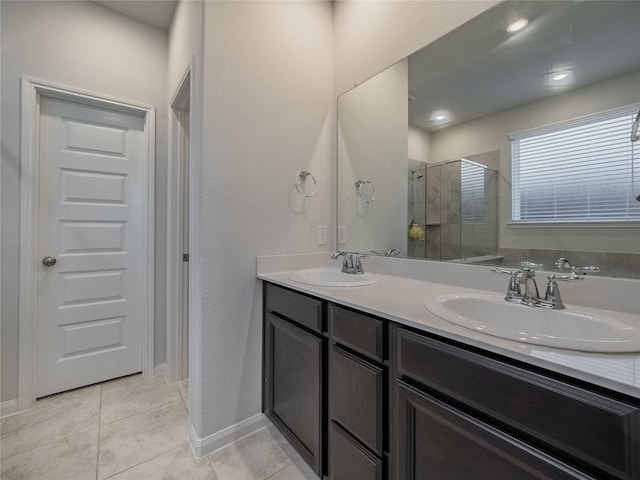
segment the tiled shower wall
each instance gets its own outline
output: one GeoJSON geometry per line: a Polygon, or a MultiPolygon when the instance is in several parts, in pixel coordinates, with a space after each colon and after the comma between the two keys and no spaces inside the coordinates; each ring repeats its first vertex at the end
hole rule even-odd
{"type": "Polygon", "coordinates": [[[461,214],[461,161],[429,166],[424,163],[410,160],[408,180],[409,194],[408,210],[410,219],[421,225],[424,231],[424,238],[408,238],[408,253],[409,257],[447,260],[497,254],[497,172],[499,165],[499,150],[465,157],[472,161],[486,165],[491,169],[485,171],[485,186],[484,205],[486,214],[483,222],[463,224],[461,214]]]}

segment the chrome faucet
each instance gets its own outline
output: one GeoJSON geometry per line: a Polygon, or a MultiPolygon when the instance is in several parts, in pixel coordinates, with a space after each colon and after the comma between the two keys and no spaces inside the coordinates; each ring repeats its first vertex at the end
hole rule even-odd
{"type": "Polygon", "coordinates": [[[569,275],[560,275],[552,274],[548,276],[548,282],[545,294],[545,299],[540,301],[540,306],[544,308],[558,309],[562,309],[566,308],[562,301],[558,284],[557,285],[557,280],[564,281],[582,281],[586,275],[573,272],[569,275]]]}
{"type": "Polygon", "coordinates": [[[334,253],[331,257],[333,261],[341,256],[343,257],[342,272],[344,273],[360,275],[364,273],[361,260],[362,258],[366,258],[366,255],[362,255],[358,253],[348,252],[343,252],[339,251],[334,253]]]}
{"type": "Polygon", "coordinates": [[[570,271],[577,274],[583,274],[600,272],[600,268],[597,266],[572,266],[571,262],[567,258],[561,257],[556,261],[556,270],[559,271],[569,270],[570,271]]]}
{"type": "Polygon", "coordinates": [[[517,273],[516,278],[519,284],[524,286],[524,291],[521,297],[522,301],[518,303],[534,306],[540,301],[539,293],[534,270],[525,266],[517,273]]]}
{"type": "Polygon", "coordinates": [[[570,261],[566,258],[564,257],[560,257],[556,262],[555,267],[556,265],[556,270],[558,271],[567,270],[565,269],[571,270],[572,266],[570,261]]]}
{"type": "Polygon", "coordinates": [[[494,267],[490,271],[510,275],[509,283],[505,300],[509,302],[524,305],[552,309],[562,309],[566,308],[562,301],[559,288],[557,281],[580,281],[584,279],[585,274],[581,274],[573,272],[569,275],[560,275],[552,274],[548,276],[548,281],[544,298],[540,298],[534,271],[527,267],[517,270],[510,270],[494,267]]]}
{"type": "Polygon", "coordinates": [[[372,253],[383,256],[390,257],[394,257],[400,255],[401,251],[397,248],[390,248],[392,249],[376,250],[371,250],[371,254],[372,253]]]}

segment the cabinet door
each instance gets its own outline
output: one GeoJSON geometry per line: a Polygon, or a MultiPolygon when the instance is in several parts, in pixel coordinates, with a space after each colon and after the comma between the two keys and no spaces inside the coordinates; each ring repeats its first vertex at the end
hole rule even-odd
{"type": "Polygon", "coordinates": [[[398,401],[397,420],[398,429],[397,476],[398,480],[461,480],[514,479],[521,480],[593,479],[570,467],[561,463],[521,442],[477,420],[402,382],[398,382],[397,397],[398,401]]]}
{"type": "Polygon", "coordinates": [[[266,376],[271,379],[266,414],[277,424],[290,442],[319,476],[321,472],[322,446],[321,440],[322,430],[322,359],[323,339],[273,315],[267,314],[267,324],[269,329],[270,349],[267,360],[267,364],[270,371],[266,376]]]}

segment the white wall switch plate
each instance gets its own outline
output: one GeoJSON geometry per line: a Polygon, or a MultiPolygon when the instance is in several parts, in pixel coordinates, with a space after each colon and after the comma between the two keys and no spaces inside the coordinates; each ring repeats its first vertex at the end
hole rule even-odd
{"type": "Polygon", "coordinates": [[[338,237],[337,242],[339,245],[342,244],[346,244],[346,226],[338,226],[338,237]]]}
{"type": "Polygon", "coordinates": [[[317,244],[320,245],[327,245],[328,243],[328,233],[327,226],[318,226],[317,229],[317,244]]]}

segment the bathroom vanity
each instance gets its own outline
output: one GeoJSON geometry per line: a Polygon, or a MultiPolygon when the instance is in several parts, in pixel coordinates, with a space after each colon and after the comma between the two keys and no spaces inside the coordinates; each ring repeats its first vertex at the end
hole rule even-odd
{"type": "MultiPolygon", "coordinates": [[[[408,303],[396,292],[438,294],[461,288],[380,275],[378,285],[342,289],[299,285],[282,272],[259,276],[264,280],[264,412],[320,477],[334,480],[437,479],[640,479],[640,377],[618,387],[608,378],[563,365],[553,350],[498,340],[453,326],[430,315],[420,302],[408,303]],[[429,319],[421,323],[415,320],[419,314],[429,319]]],[[[613,359],[640,369],[640,354],[576,354],[576,358],[602,365],[613,359]]]]}

